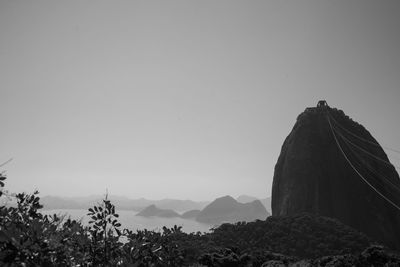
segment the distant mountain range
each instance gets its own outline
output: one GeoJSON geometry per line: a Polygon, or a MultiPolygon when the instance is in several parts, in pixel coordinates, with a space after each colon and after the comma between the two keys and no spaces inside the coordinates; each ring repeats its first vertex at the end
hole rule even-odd
{"type": "Polygon", "coordinates": [[[180,214],[171,209],[162,209],[158,208],[153,204],[140,211],[136,216],[151,217],[151,216],[164,217],[170,218],[171,217],[180,217],[180,214]]]}
{"type": "Polygon", "coordinates": [[[270,215],[271,213],[272,215],[271,204],[271,197],[269,197],[261,199],[251,196],[247,195],[240,195],[240,196],[236,198],[236,202],[237,201],[241,203],[248,203],[253,201],[258,200],[262,203],[270,215]]]}
{"type": "MultiPolygon", "coordinates": [[[[110,196],[108,197],[115,206],[117,210],[124,210],[141,211],[145,207],[152,205],[156,205],[158,208],[165,209],[172,209],[176,211],[182,212],[195,209],[201,209],[211,202],[203,201],[198,202],[190,200],[165,199],[159,200],[150,200],[142,198],[136,199],[131,199],[126,197],[116,196],[110,196]]],[[[46,196],[41,198],[40,201],[44,209],[87,209],[96,204],[101,202],[104,197],[105,196],[97,195],[96,196],[80,197],[66,197],[46,196]]]]}
{"type": "MultiPolygon", "coordinates": [[[[116,207],[117,210],[125,210],[140,211],[149,206],[154,205],[160,209],[171,209],[180,213],[195,210],[201,210],[212,202],[210,201],[201,201],[183,200],[173,199],[151,200],[143,198],[135,199],[131,199],[126,197],[110,195],[109,198],[116,207]]],[[[69,197],[47,196],[41,197],[40,201],[44,209],[87,209],[96,204],[101,202],[104,197],[103,195],[93,195],[95,196],[79,197],[69,197]]],[[[241,195],[235,200],[241,203],[247,203],[256,200],[260,200],[270,214],[271,212],[271,198],[259,199],[255,197],[246,195],[241,195]]]]}
{"type": "Polygon", "coordinates": [[[182,214],[181,217],[185,219],[193,219],[197,217],[197,216],[200,212],[200,210],[192,210],[188,211],[182,214]]]}
{"type": "Polygon", "coordinates": [[[199,222],[216,225],[226,222],[233,222],[244,221],[249,222],[258,219],[264,220],[270,215],[260,200],[249,197],[241,197],[240,200],[245,201],[250,200],[250,202],[242,203],[239,202],[230,196],[223,196],[225,197],[218,198],[209,204],[202,210],[191,210],[186,212],[181,215],[170,209],[162,209],[157,207],[153,204],[145,208],[135,216],[153,217],[151,216],[160,217],[179,217],[189,219],[194,219],[199,222]]]}
{"type": "Polygon", "coordinates": [[[250,202],[245,203],[241,203],[236,200],[230,196],[223,196],[225,197],[218,198],[208,205],[196,216],[196,220],[200,222],[211,224],[218,224],[226,222],[233,223],[233,222],[244,221],[248,222],[253,221],[257,219],[265,220],[269,215],[266,209],[262,203],[257,199],[250,202]]]}

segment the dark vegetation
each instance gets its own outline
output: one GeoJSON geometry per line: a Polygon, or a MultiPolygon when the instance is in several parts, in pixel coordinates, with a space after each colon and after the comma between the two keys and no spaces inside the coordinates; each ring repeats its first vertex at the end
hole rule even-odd
{"type": "MultiPolygon", "coordinates": [[[[376,266],[392,263],[400,263],[400,257],[389,254],[380,247],[371,247],[365,250],[371,244],[367,237],[335,220],[306,214],[289,217],[270,217],[264,221],[260,220],[248,223],[224,224],[214,229],[209,233],[183,233],[181,227],[165,228],[160,232],[141,230],[135,232],[121,228],[114,205],[106,198],[101,202],[87,211],[91,219],[86,227],[81,222],[54,215],[44,215],[40,213],[41,206],[37,191],[31,195],[23,193],[16,194],[17,207],[0,206],[0,266],[262,266],[273,266],[277,264],[289,265],[300,261],[308,266],[325,266],[334,262],[347,263],[354,266],[363,266],[372,262],[376,266]]],[[[5,177],[0,175],[0,187],[4,186],[5,177]]]]}

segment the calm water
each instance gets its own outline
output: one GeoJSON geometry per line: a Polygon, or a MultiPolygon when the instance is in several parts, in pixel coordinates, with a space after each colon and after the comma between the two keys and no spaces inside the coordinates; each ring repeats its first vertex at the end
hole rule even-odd
{"type": "MultiPolygon", "coordinates": [[[[149,217],[135,216],[138,212],[123,210],[117,212],[119,215],[119,221],[123,227],[132,230],[144,229],[153,230],[161,230],[163,226],[171,228],[175,225],[182,226],[182,230],[187,233],[200,231],[201,232],[208,232],[212,226],[207,224],[200,223],[194,220],[185,219],[179,218],[171,218],[149,217]]],[[[90,218],[86,215],[88,211],[83,209],[56,209],[54,210],[42,210],[42,214],[66,214],[73,219],[80,220],[85,224],[87,224],[90,218]]]]}

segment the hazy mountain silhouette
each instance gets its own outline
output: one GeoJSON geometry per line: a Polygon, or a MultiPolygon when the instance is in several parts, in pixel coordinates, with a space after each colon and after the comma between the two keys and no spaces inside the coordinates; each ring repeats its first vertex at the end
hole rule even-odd
{"type": "Polygon", "coordinates": [[[240,203],[230,196],[224,196],[216,199],[208,205],[203,210],[192,210],[185,212],[181,215],[171,209],[162,209],[153,204],[145,208],[136,215],[147,217],[153,216],[160,217],[179,217],[187,219],[195,219],[199,222],[210,224],[219,224],[224,222],[253,221],[257,219],[265,219],[269,214],[262,203],[257,199],[247,203],[240,203]]]}
{"type": "Polygon", "coordinates": [[[169,209],[161,209],[157,207],[154,204],[147,207],[138,213],[136,216],[151,217],[155,216],[158,217],[169,217],[167,218],[176,217],[180,217],[180,214],[179,214],[173,210],[169,209]]]}
{"type": "Polygon", "coordinates": [[[197,216],[200,212],[200,210],[189,210],[191,211],[184,212],[181,216],[182,218],[189,219],[193,219],[197,217],[197,216]]]}
{"type": "Polygon", "coordinates": [[[398,189],[400,185],[399,177],[394,167],[390,164],[387,156],[381,147],[365,128],[345,115],[343,111],[335,109],[323,105],[315,108],[308,108],[298,116],[297,121],[292,130],[284,142],[275,169],[272,192],[272,216],[293,215],[305,212],[336,218],[342,222],[363,232],[372,238],[391,247],[400,248],[400,212],[373,189],[375,189],[395,203],[400,206],[400,196],[398,189]],[[360,173],[373,187],[368,186],[359,175],[360,173]]]}
{"type": "Polygon", "coordinates": [[[251,202],[255,200],[260,200],[261,202],[265,207],[268,212],[269,213],[271,214],[272,213],[271,206],[271,197],[267,197],[267,198],[260,199],[256,197],[247,195],[241,195],[235,199],[241,203],[247,203],[251,202]]]}
{"type": "MultiPolygon", "coordinates": [[[[153,204],[162,209],[172,209],[178,212],[184,212],[192,210],[201,210],[212,201],[197,201],[187,200],[171,199],[151,200],[143,198],[131,199],[127,197],[111,195],[107,198],[109,198],[118,210],[127,210],[140,211],[144,208],[153,204]]],[[[102,201],[105,195],[91,195],[93,196],[79,197],[71,197],[49,196],[41,197],[41,202],[43,205],[45,210],[48,209],[86,209],[102,201]]],[[[270,197],[262,199],[247,195],[242,195],[237,198],[238,203],[247,203],[259,199],[269,213],[271,213],[271,199],[270,197]]]]}
{"type": "Polygon", "coordinates": [[[161,199],[163,200],[158,200],[154,201],[154,204],[163,209],[173,209],[177,211],[182,212],[195,209],[201,209],[203,208],[211,202],[207,201],[200,201],[198,202],[190,200],[167,199],[161,199]]]}
{"type": "Polygon", "coordinates": [[[43,206],[43,209],[85,209],[89,207],[86,204],[81,202],[77,200],[69,199],[60,197],[52,196],[45,196],[40,199],[43,206]]]}
{"type": "Polygon", "coordinates": [[[257,198],[252,196],[246,195],[240,195],[240,196],[236,198],[236,202],[237,201],[241,203],[246,203],[251,202],[255,200],[260,200],[257,198]]]}
{"type": "Polygon", "coordinates": [[[270,197],[268,197],[260,200],[263,205],[264,205],[269,214],[272,214],[271,200],[272,198],[270,197]]]}
{"type": "MultiPolygon", "coordinates": [[[[195,209],[201,209],[211,202],[201,201],[198,202],[190,200],[167,199],[157,200],[149,200],[144,198],[134,199],[126,198],[128,197],[110,195],[109,198],[118,210],[127,210],[140,211],[144,208],[151,205],[155,205],[162,209],[171,209],[182,212],[195,209]]],[[[105,195],[93,195],[95,196],[79,197],[65,197],[49,196],[45,196],[41,198],[41,202],[43,203],[44,209],[86,209],[102,201],[105,195]]]]}
{"type": "Polygon", "coordinates": [[[196,220],[200,222],[212,224],[219,224],[224,222],[253,221],[257,219],[265,220],[268,215],[269,215],[262,203],[258,200],[255,200],[249,203],[240,203],[230,196],[223,196],[225,197],[218,198],[208,205],[197,215],[196,220]]]}

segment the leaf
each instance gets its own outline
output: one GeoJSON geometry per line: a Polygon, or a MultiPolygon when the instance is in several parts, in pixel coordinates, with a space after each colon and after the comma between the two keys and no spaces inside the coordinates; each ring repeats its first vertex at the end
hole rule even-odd
{"type": "Polygon", "coordinates": [[[115,229],[116,232],[119,237],[121,235],[121,231],[119,229],[115,229]]]}

